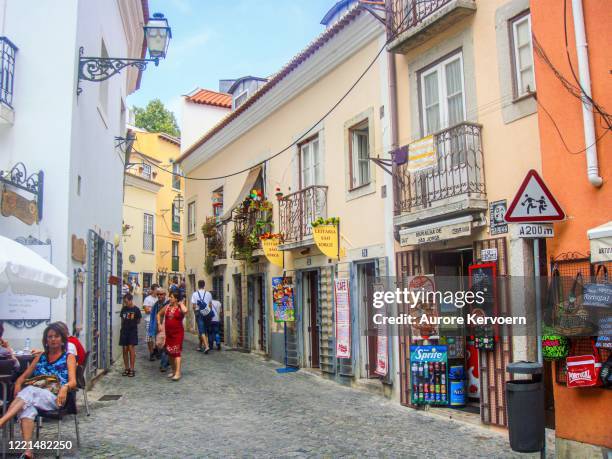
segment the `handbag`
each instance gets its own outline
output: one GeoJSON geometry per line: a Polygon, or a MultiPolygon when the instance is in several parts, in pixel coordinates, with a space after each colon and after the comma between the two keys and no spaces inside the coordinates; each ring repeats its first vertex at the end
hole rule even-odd
{"type": "Polygon", "coordinates": [[[24,381],[23,386],[31,386],[39,388],[48,390],[57,396],[61,387],[61,383],[58,377],[54,375],[40,375],[33,377],[29,378],[24,381]]]}
{"type": "Polygon", "coordinates": [[[166,335],[164,330],[160,330],[157,334],[155,338],[155,342],[156,346],[160,351],[164,348],[166,339],[166,335]]]}
{"type": "MultiPolygon", "coordinates": [[[[591,336],[594,329],[593,325],[589,320],[589,314],[582,304],[582,274],[578,273],[574,279],[570,293],[566,299],[563,299],[561,286],[553,288],[561,295],[557,299],[557,306],[553,312],[556,316],[554,322],[554,328],[557,333],[564,336],[591,336]]],[[[560,277],[557,268],[553,272],[553,282],[560,277]]]]}
{"type": "Polygon", "coordinates": [[[593,348],[593,354],[580,355],[567,357],[566,361],[567,375],[567,388],[578,388],[600,386],[602,382],[599,380],[599,376],[601,369],[601,364],[598,352],[591,340],[593,348]]]}

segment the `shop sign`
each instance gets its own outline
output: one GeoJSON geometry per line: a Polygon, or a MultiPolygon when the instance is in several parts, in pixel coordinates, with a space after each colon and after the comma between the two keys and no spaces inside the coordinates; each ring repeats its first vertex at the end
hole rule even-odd
{"type": "Polygon", "coordinates": [[[38,209],[36,200],[29,200],[22,196],[10,190],[3,190],[2,195],[1,214],[6,217],[14,216],[27,225],[32,225],[38,221],[38,209]]]}
{"type": "Polygon", "coordinates": [[[331,258],[339,258],[339,230],[338,225],[332,225],[319,225],[313,228],[313,234],[314,242],[322,253],[331,258]]]}
{"type": "Polygon", "coordinates": [[[84,240],[79,238],[73,234],[71,239],[72,245],[72,251],[71,255],[73,260],[81,263],[85,263],[86,259],[86,244],[84,240]]]}
{"type": "Polygon", "coordinates": [[[295,322],[294,297],[293,283],[291,277],[272,277],[273,303],[274,322],[295,322]]]}
{"type": "Polygon", "coordinates": [[[351,354],[350,325],[350,310],[349,287],[349,279],[335,279],[335,286],[336,314],[336,358],[350,358],[351,354]]]}
{"type": "Polygon", "coordinates": [[[408,165],[407,167],[409,172],[416,172],[436,166],[436,152],[434,140],[434,136],[432,134],[412,143],[408,147],[408,165]]]}
{"type": "Polygon", "coordinates": [[[273,238],[261,239],[264,254],[270,263],[279,267],[283,268],[284,262],[283,252],[279,249],[280,239],[279,237],[271,237],[273,238]]]}
{"type": "Polygon", "coordinates": [[[520,238],[534,239],[539,238],[550,238],[554,237],[554,229],[552,224],[519,224],[517,233],[520,238]]]}
{"type": "Polygon", "coordinates": [[[587,306],[603,308],[612,308],[612,284],[593,283],[584,284],[583,297],[583,304],[587,306]]]}
{"type": "Polygon", "coordinates": [[[409,228],[400,230],[400,245],[405,246],[421,244],[434,242],[468,236],[471,234],[471,222],[467,222],[457,223],[449,225],[430,226],[426,229],[420,228],[409,228]]]}
{"type": "Polygon", "coordinates": [[[507,200],[501,200],[490,203],[489,209],[490,215],[490,235],[496,235],[506,233],[508,232],[508,225],[505,220],[505,217],[507,209],[507,200]]]}
{"type": "MultiPolygon", "coordinates": [[[[387,328],[386,324],[377,324],[377,345],[376,366],[375,373],[381,376],[386,376],[388,373],[388,343],[387,328]]],[[[385,287],[383,283],[375,283],[373,287],[374,292],[385,292],[385,287]]]]}
{"type": "Polygon", "coordinates": [[[480,257],[482,262],[488,262],[497,261],[498,257],[498,255],[497,248],[490,248],[488,249],[482,249],[481,252],[481,257],[480,257]]]}
{"type": "Polygon", "coordinates": [[[591,250],[591,262],[603,262],[612,261],[612,237],[601,237],[603,238],[593,239],[590,240],[591,250]]]}

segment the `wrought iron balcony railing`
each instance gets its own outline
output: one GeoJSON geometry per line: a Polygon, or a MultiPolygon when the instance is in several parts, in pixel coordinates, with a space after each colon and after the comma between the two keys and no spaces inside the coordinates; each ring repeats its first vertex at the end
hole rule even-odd
{"type": "Polygon", "coordinates": [[[245,259],[253,250],[261,249],[261,243],[259,236],[272,231],[272,210],[255,210],[253,209],[245,210],[240,207],[234,210],[233,215],[234,228],[232,238],[233,251],[232,254],[232,259],[245,259]]]}
{"type": "Polygon", "coordinates": [[[18,48],[7,38],[3,36],[0,36],[0,103],[3,103],[12,109],[15,64],[15,56],[18,48]]]}
{"type": "Polygon", "coordinates": [[[217,224],[214,228],[214,232],[206,237],[206,245],[207,255],[212,257],[213,260],[226,259],[226,225],[222,224],[217,224]]]}
{"type": "Polygon", "coordinates": [[[478,197],[485,197],[484,165],[481,138],[481,126],[470,122],[463,122],[450,128],[445,129],[434,134],[434,142],[437,158],[437,163],[434,167],[411,173],[408,169],[408,162],[396,167],[394,174],[394,205],[395,215],[400,215],[404,213],[429,207],[438,203],[442,205],[442,200],[462,195],[478,197]]]}
{"type": "Polygon", "coordinates": [[[393,24],[392,33],[397,34],[416,26],[426,18],[434,13],[452,0],[392,0],[392,10],[393,24]]]}
{"type": "Polygon", "coordinates": [[[280,209],[280,229],[285,243],[298,242],[302,241],[312,234],[312,230],[311,223],[319,217],[327,218],[327,193],[328,187],[315,185],[307,187],[301,190],[285,196],[279,201],[280,209]]]}

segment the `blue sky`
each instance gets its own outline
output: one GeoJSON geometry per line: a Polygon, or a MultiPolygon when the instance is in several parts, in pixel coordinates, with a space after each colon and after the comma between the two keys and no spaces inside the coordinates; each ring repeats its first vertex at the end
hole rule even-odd
{"type": "Polygon", "coordinates": [[[233,78],[248,75],[267,77],[278,70],[323,30],[320,20],[337,0],[149,0],[150,13],[161,12],[166,16],[172,29],[173,38],[170,43],[167,58],[159,63],[159,67],[149,66],[143,74],[141,89],[128,98],[128,105],[144,106],[152,98],[160,98],[175,114],[180,123],[180,97],[196,87],[218,90],[218,79],[233,78]]]}

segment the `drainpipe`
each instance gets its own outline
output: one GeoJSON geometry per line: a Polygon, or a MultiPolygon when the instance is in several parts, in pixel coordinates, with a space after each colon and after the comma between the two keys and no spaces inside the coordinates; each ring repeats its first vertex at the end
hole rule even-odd
{"type": "MultiPolygon", "coordinates": [[[[397,86],[396,69],[395,54],[387,51],[388,96],[389,100],[389,108],[388,113],[390,124],[390,146],[392,151],[398,148],[399,139],[398,124],[397,95],[397,86]]],[[[393,4],[392,0],[385,0],[386,14],[387,41],[393,32],[393,4]]],[[[395,181],[391,180],[391,189],[387,191],[393,195],[392,203],[393,213],[395,209],[395,181]]],[[[393,177],[395,177],[397,168],[394,162],[392,168],[393,177]]],[[[397,234],[394,226],[392,224],[392,230],[395,238],[397,238],[397,234]]],[[[394,265],[394,259],[391,264],[394,265]]]]}
{"type": "MultiPolygon", "coordinates": [[[[582,0],[572,0],[572,10],[575,33],[576,51],[577,52],[579,80],[581,86],[588,97],[592,97],[590,80],[590,76],[588,54],[588,47],[586,37],[582,0]]],[[[592,107],[587,101],[582,101],[583,124],[587,164],[587,173],[589,182],[595,187],[599,187],[603,184],[603,180],[599,173],[594,119],[592,107]]]]}

